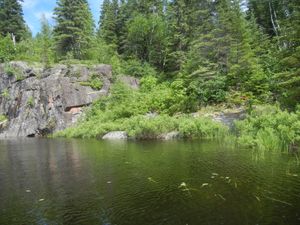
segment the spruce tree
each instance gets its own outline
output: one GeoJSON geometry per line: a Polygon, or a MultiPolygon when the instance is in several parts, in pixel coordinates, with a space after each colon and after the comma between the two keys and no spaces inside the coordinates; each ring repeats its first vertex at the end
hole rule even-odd
{"type": "Polygon", "coordinates": [[[300,101],[300,2],[296,0],[291,0],[286,6],[289,10],[285,18],[281,19],[282,28],[280,38],[281,47],[278,53],[279,62],[278,65],[278,72],[275,77],[278,84],[277,94],[280,98],[287,106],[291,107],[295,107],[300,101]]]}
{"type": "Polygon", "coordinates": [[[268,91],[268,85],[266,81],[266,77],[257,57],[254,50],[257,43],[253,43],[253,34],[248,21],[246,20],[245,15],[241,10],[240,1],[224,1],[219,2],[218,8],[220,25],[223,30],[223,32],[226,37],[226,41],[227,47],[225,52],[226,56],[223,62],[227,73],[229,84],[235,89],[242,92],[248,92],[258,97],[259,97],[268,91]]]}
{"type": "Polygon", "coordinates": [[[89,8],[88,4],[86,0],[57,0],[57,6],[54,10],[56,25],[54,29],[54,35],[56,43],[56,47],[57,53],[59,57],[63,57],[67,55],[70,55],[76,59],[84,59],[86,55],[87,51],[90,46],[91,41],[93,34],[93,30],[94,26],[91,12],[89,8]]]}
{"type": "Polygon", "coordinates": [[[41,60],[47,67],[50,64],[53,58],[53,54],[52,50],[53,46],[53,32],[52,28],[49,23],[45,16],[46,15],[42,15],[41,22],[41,29],[40,33],[37,34],[36,39],[38,43],[39,41],[40,50],[41,60]]]}
{"type": "Polygon", "coordinates": [[[119,8],[117,0],[109,1],[111,0],[104,0],[102,6],[100,16],[99,25],[98,36],[104,40],[105,40],[107,44],[117,45],[117,39],[118,41],[117,32],[117,26],[118,12],[119,8]]]}
{"type": "Polygon", "coordinates": [[[20,3],[23,0],[0,0],[0,33],[3,37],[9,34],[11,37],[15,37],[16,41],[19,41],[26,36],[26,28],[24,20],[23,15],[22,7],[20,3]]]}
{"type": "Polygon", "coordinates": [[[168,22],[171,31],[171,35],[170,41],[168,47],[168,53],[167,64],[168,70],[176,71],[180,70],[182,65],[185,60],[186,53],[188,46],[188,35],[189,31],[188,16],[188,8],[184,0],[175,0],[169,3],[167,12],[168,22]]]}

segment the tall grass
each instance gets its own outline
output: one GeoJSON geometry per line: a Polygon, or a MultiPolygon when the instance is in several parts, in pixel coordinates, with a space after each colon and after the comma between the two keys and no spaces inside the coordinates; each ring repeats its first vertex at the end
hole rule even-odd
{"type": "Polygon", "coordinates": [[[203,138],[217,139],[215,138],[230,139],[231,143],[236,143],[240,146],[254,148],[262,152],[271,151],[287,151],[299,145],[300,141],[300,108],[295,112],[282,111],[279,106],[258,106],[249,114],[245,120],[236,122],[235,131],[231,134],[226,126],[205,117],[193,117],[186,114],[174,114],[174,112],[178,112],[182,105],[183,98],[173,95],[174,90],[166,84],[162,85],[157,83],[155,78],[149,77],[141,81],[142,85],[139,91],[133,90],[122,84],[118,83],[113,86],[111,96],[97,102],[86,112],[86,116],[75,126],[55,134],[56,137],[95,138],[100,138],[107,133],[111,131],[126,131],[129,137],[139,139],[157,139],[163,134],[174,131],[178,132],[179,137],[188,139],[203,138]],[[170,101],[174,104],[172,110],[170,107],[170,101]],[[146,114],[150,112],[156,112],[151,116],[146,114]]]}
{"type": "Polygon", "coordinates": [[[158,139],[163,134],[175,131],[178,132],[180,138],[209,138],[211,139],[224,137],[228,133],[228,128],[221,124],[213,121],[207,118],[195,118],[188,116],[178,116],[178,117],[166,115],[159,115],[153,118],[143,115],[139,115],[128,118],[119,119],[112,121],[104,121],[98,117],[88,121],[80,123],[76,126],[55,134],[56,137],[66,137],[89,138],[100,138],[105,134],[111,131],[121,130],[126,131],[129,137],[137,139],[158,139]]]}
{"type": "Polygon", "coordinates": [[[300,109],[295,112],[290,112],[280,109],[279,106],[260,106],[250,113],[245,120],[236,122],[236,134],[240,145],[257,148],[263,151],[288,151],[299,145],[300,141],[300,109]]]}

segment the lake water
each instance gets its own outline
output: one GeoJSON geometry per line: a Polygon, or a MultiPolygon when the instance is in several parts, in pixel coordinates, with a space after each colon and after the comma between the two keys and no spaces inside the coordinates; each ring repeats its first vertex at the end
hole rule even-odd
{"type": "Polygon", "coordinates": [[[284,225],[300,224],[300,168],[295,157],[286,155],[275,154],[262,157],[250,151],[228,149],[221,144],[210,141],[150,142],[109,142],[55,139],[25,139],[21,140],[0,140],[0,225],[25,225],[29,224],[54,225],[58,224],[75,225],[94,225],[208,225],[220,224],[237,225],[284,225]]]}

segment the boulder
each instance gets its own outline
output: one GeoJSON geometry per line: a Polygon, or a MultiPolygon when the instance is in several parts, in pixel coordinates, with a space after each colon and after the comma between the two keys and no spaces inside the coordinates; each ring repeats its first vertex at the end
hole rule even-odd
{"type": "Polygon", "coordinates": [[[107,140],[126,140],[128,137],[127,133],[123,131],[112,131],[114,132],[110,132],[103,136],[102,139],[107,140]]]}
{"type": "Polygon", "coordinates": [[[241,120],[245,119],[246,115],[246,112],[243,110],[242,110],[238,112],[226,112],[216,113],[211,116],[212,120],[218,122],[219,122],[227,126],[232,129],[234,126],[235,121],[241,120]]]}
{"type": "Polygon", "coordinates": [[[172,140],[179,139],[180,137],[180,133],[178,131],[174,131],[172,132],[171,132],[163,134],[162,134],[158,137],[163,140],[172,140]]]}
{"type": "Polygon", "coordinates": [[[0,137],[24,137],[43,136],[66,128],[75,123],[82,113],[82,108],[88,106],[94,101],[104,96],[108,95],[112,80],[112,68],[108,65],[98,65],[91,67],[87,67],[83,65],[55,65],[54,67],[45,69],[36,65],[29,65],[24,62],[12,62],[8,64],[0,64],[0,114],[5,115],[8,119],[6,126],[0,130],[0,137]],[[83,86],[82,82],[87,83],[91,77],[97,75],[103,81],[103,86],[101,90],[95,90],[88,86],[83,86]]]}

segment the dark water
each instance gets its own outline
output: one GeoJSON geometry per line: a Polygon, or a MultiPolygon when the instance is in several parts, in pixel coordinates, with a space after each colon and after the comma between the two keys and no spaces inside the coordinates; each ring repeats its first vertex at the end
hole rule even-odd
{"type": "Polygon", "coordinates": [[[29,139],[27,140],[0,140],[0,225],[15,225],[32,224],[50,225],[60,224],[75,225],[79,224],[126,225],[203,225],[226,224],[231,225],[300,224],[300,167],[294,157],[285,155],[266,155],[262,158],[248,151],[226,149],[223,145],[211,142],[110,142],[67,140],[29,139]]]}

